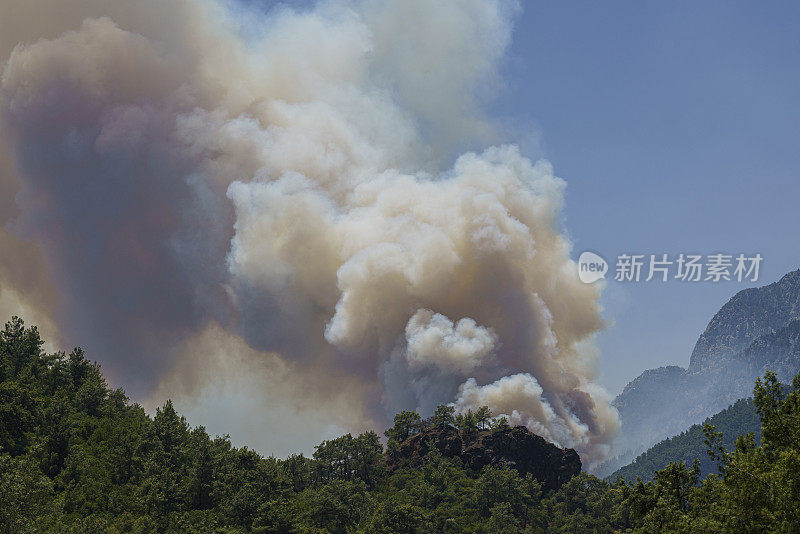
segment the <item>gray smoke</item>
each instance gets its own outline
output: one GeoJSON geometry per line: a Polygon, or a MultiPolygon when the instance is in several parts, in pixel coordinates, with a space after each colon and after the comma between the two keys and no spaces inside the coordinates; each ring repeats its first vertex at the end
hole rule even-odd
{"type": "MultiPolygon", "coordinates": [[[[437,403],[453,402],[460,411],[485,405],[559,444],[577,448],[589,464],[605,456],[619,424],[605,392],[595,381],[593,335],[603,327],[596,286],[580,284],[560,222],[564,185],[546,161],[529,162],[514,145],[499,145],[451,158],[454,149],[479,145],[500,137],[481,113],[481,102],[497,81],[497,66],[508,44],[516,5],[503,0],[326,2],[303,13],[282,7],[265,15],[228,11],[215,3],[186,0],[109,6],[99,2],[34,2],[32,7],[66,14],[47,28],[21,11],[4,66],[0,94],[2,127],[15,175],[0,182],[18,190],[15,212],[3,234],[32,243],[30,268],[55,287],[50,295],[24,304],[32,309],[53,308],[46,316],[65,343],[83,342],[117,380],[141,396],[183,395],[208,410],[208,396],[240,405],[248,399],[226,400],[224,391],[252,392],[261,410],[322,422],[319,414],[335,412],[329,431],[385,425],[398,409],[417,409],[428,414],[437,403]],[[243,34],[236,20],[260,21],[243,34]]],[[[12,280],[17,259],[0,261],[1,281],[12,280]]]]}

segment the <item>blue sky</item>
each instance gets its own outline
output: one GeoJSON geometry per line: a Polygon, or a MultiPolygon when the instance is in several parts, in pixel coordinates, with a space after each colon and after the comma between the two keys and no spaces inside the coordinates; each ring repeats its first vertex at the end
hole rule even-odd
{"type": "Polygon", "coordinates": [[[517,23],[511,53],[505,72],[508,87],[495,104],[496,112],[536,132],[540,144],[529,149],[549,159],[568,184],[566,225],[577,252],[593,248],[612,262],[620,252],[659,253],[761,253],[764,258],[759,283],[609,283],[604,299],[607,317],[616,323],[600,337],[602,381],[614,394],[644,369],[670,364],[687,365],[694,342],[714,313],[740,288],[771,282],[800,266],[798,241],[800,185],[800,31],[800,4],[793,2],[526,2],[517,23]]]}
{"type": "MultiPolygon", "coordinates": [[[[548,2],[522,2],[498,98],[490,105],[490,113],[508,127],[506,140],[519,143],[529,157],[546,157],[568,184],[565,224],[577,254],[586,249],[597,251],[612,263],[619,253],[696,253],[761,254],[764,258],[758,283],[609,283],[603,299],[606,317],[614,324],[597,339],[601,350],[601,381],[614,395],[643,370],[664,365],[687,365],[695,341],[715,312],[741,288],[773,282],[800,265],[796,233],[800,225],[800,151],[796,145],[800,137],[800,2],[594,2],[590,1],[548,2]]],[[[287,4],[309,6],[309,0],[287,4]]]]}

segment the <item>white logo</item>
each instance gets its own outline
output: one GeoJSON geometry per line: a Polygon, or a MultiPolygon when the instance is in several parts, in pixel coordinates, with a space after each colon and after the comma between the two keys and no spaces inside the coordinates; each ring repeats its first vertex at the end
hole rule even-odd
{"type": "Polygon", "coordinates": [[[578,262],[578,272],[580,280],[584,283],[589,284],[606,277],[604,276],[608,271],[608,263],[602,257],[595,253],[589,251],[585,251],[580,256],[578,262]]]}

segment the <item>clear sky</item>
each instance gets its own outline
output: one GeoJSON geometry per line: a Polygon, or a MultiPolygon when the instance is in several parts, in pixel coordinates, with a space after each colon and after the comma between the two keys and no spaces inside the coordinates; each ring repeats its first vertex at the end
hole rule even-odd
{"type": "MultiPolygon", "coordinates": [[[[597,341],[602,352],[601,381],[614,395],[643,370],[664,365],[687,365],[695,341],[715,312],[741,288],[773,282],[800,265],[800,250],[795,233],[800,226],[800,151],[797,144],[800,139],[800,4],[793,2],[599,2],[587,1],[522,2],[498,95],[489,112],[506,126],[506,140],[519,143],[528,156],[548,158],[568,184],[565,226],[575,245],[575,258],[583,249],[595,250],[613,263],[619,253],[761,254],[764,258],[758,283],[653,283],[625,284],[610,281],[604,296],[605,315],[613,324],[597,341]]],[[[283,2],[306,7],[313,1],[283,2]]],[[[275,2],[254,2],[266,6],[275,2]]]]}

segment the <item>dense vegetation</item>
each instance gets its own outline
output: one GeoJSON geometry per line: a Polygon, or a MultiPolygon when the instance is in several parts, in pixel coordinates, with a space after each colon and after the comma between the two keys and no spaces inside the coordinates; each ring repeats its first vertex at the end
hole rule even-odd
{"type": "Polygon", "coordinates": [[[761,423],[752,399],[741,399],[724,410],[707,419],[703,425],[695,425],[678,435],[661,441],[636,458],[633,462],[619,469],[605,479],[614,480],[620,477],[633,482],[637,477],[647,480],[652,479],[656,471],[663,469],[671,462],[683,462],[690,466],[696,458],[700,461],[700,477],[718,472],[716,463],[707,454],[706,436],[703,430],[704,425],[713,425],[723,436],[723,445],[728,449],[733,449],[737,436],[753,432],[757,443],[760,441],[761,423]]]}
{"type": "MultiPolygon", "coordinates": [[[[68,354],[43,354],[38,332],[14,318],[0,334],[0,532],[361,532],[380,533],[403,532],[699,532],[792,532],[800,522],[800,376],[787,396],[771,373],[755,385],[754,404],[762,420],[762,444],[758,447],[752,434],[738,438],[731,452],[723,446],[723,438],[710,424],[705,427],[707,445],[721,473],[700,480],[698,465],[670,464],[649,482],[609,483],[581,473],[555,491],[544,493],[537,481],[508,468],[487,467],[476,473],[433,450],[419,468],[402,467],[389,474],[380,440],[375,432],[345,436],[319,444],[312,458],[293,456],[285,460],[265,458],[250,450],[233,448],[227,438],[211,438],[202,427],[190,428],[169,402],[150,418],[139,405],[129,403],[122,391],[108,389],[97,365],[87,360],[79,348],[68,354]]],[[[387,434],[391,448],[426,423],[412,412],[401,413],[387,434]]],[[[443,407],[429,424],[456,424],[451,411],[443,407]]],[[[482,414],[467,422],[461,417],[459,424],[495,425],[482,414]]]]}

